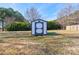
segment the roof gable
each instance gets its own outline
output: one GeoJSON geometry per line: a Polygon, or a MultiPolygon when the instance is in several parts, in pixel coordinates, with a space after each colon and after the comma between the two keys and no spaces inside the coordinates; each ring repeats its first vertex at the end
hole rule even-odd
{"type": "Polygon", "coordinates": [[[32,22],[36,21],[40,21],[47,22],[47,21],[40,19],[35,19],[37,20],[33,20],[32,22]]]}

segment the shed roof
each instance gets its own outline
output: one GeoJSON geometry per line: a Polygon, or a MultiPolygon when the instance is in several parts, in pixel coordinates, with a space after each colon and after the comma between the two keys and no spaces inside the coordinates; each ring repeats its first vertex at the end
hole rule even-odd
{"type": "Polygon", "coordinates": [[[42,21],[47,22],[47,21],[40,19],[35,19],[37,20],[33,20],[32,22],[37,21],[42,21]]]}

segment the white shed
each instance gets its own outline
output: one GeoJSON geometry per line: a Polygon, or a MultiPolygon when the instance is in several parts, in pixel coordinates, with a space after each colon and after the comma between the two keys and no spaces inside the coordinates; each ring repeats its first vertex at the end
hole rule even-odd
{"type": "Polygon", "coordinates": [[[41,19],[37,19],[33,21],[32,22],[32,35],[46,35],[47,33],[47,21],[41,19]]]}

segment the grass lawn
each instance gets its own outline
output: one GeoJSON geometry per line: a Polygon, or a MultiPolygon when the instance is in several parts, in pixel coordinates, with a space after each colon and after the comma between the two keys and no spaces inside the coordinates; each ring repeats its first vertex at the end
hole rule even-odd
{"type": "Polygon", "coordinates": [[[18,54],[22,55],[20,54],[25,55],[23,54],[28,55],[41,55],[39,54],[46,55],[52,55],[50,54],[55,55],[63,54],[62,55],[64,54],[66,55],[75,54],[79,54],[79,31],[72,31],[58,30],[50,30],[49,32],[48,30],[48,35],[44,36],[32,36],[30,31],[23,31],[9,32],[0,32],[0,54],[15,55],[20,55],[18,54]]]}

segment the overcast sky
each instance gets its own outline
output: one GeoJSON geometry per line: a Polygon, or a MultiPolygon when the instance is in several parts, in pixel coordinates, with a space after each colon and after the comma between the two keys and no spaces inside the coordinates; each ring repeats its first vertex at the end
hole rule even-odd
{"type": "MultiPolygon", "coordinates": [[[[37,8],[40,14],[42,15],[43,19],[48,20],[53,20],[57,18],[57,14],[61,9],[65,7],[65,4],[59,3],[48,3],[50,4],[46,3],[34,3],[36,4],[32,3],[3,3],[5,4],[1,3],[0,2],[0,7],[10,8],[14,8],[12,9],[17,10],[26,18],[26,12],[27,8],[33,7],[37,8]]],[[[76,6],[78,4],[73,4],[71,5],[76,6]]]]}

